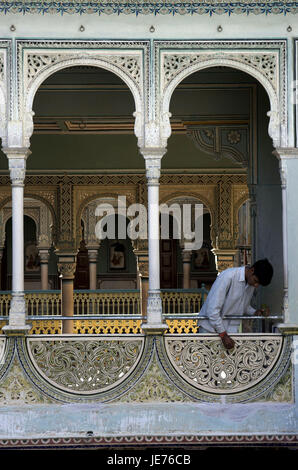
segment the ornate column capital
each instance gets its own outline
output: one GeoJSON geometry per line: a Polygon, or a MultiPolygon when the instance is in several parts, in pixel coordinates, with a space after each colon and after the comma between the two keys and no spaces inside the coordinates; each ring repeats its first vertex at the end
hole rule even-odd
{"type": "Polygon", "coordinates": [[[226,269],[233,267],[235,267],[235,262],[237,254],[237,250],[212,249],[213,254],[214,253],[216,261],[216,267],[218,272],[220,272],[226,269]]]}
{"type": "Polygon", "coordinates": [[[67,263],[63,262],[57,264],[59,273],[61,274],[63,279],[73,279],[75,274],[76,268],[76,263],[67,263]]]}
{"type": "Polygon", "coordinates": [[[8,163],[12,185],[17,186],[23,186],[25,177],[26,169],[26,160],[28,156],[31,152],[28,148],[13,148],[2,148],[3,151],[6,155],[8,159],[8,163]]]}
{"type": "Polygon", "coordinates": [[[191,263],[192,254],[192,250],[183,249],[182,252],[182,262],[185,263],[191,263]]]}
{"type": "Polygon", "coordinates": [[[278,158],[279,162],[279,166],[281,181],[281,185],[282,189],[286,189],[287,185],[287,179],[288,173],[287,166],[287,162],[293,160],[297,159],[298,161],[298,148],[287,148],[277,147],[272,153],[278,158]]]}
{"type": "Polygon", "coordinates": [[[171,128],[170,121],[171,113],[167,112],[161,114],[159,120],[153,120],[145,123],[144,130],[144,146],[154,148],[160,147],[164,147],[167,145],[167,141],[171,134],[171,128]]]}
{"type": "Polygon", "coordinates": [[[96,248],[96,246],[86,246],[86,247],[88,251],[88,258],[90,263],[97,263],[98,253],[99,244],[96,248]]]}
{"type": "Polygon", "coordinates": [[[57,253],[58,257],[58,264],[57,262],[58,271],[61,275],[63,280],[68,279],[70,280],[73,279],[75,274],[76,268],[76,254],[74,253],[65,253],[59,252],[57,253]]]}
{"type": "Polygon", "coordinates": [[[49,249],[51,248],[42,247],[38,247],[39,256],[41,264],[47,264],[49,259],[50,254],[49,253],[49,249]]]}
{"type": "Polygon", "coordinates": [[[161,164],[161,160],[163,156],[166,152],[166,148],[160,147],[162,148],[143,148],[139,150],[143,156],[145,160],[146,170],[146,175],[148,184],[157,184],[159,183],[161,164]]]}
{"type": "Polygon", "coordinates": [[[137,258],[137,262],[138,270],[139,273],[142,278],[149,278],[149,257],[148,252],[141,252],[135,251],[135,254],[137,258]]]}

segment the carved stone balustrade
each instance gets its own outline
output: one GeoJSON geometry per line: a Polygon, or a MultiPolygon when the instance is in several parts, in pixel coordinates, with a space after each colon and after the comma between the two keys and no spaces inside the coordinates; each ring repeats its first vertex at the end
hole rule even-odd
{"type": "Polygon", "coordinates": [[[243,335],[234,335],[235,349],[226,352],[218,335],[157,335],[129,334],[111,336],[103,335],[53,335],[0,338],[0,403],[14,405],[18,404],[63,403],[141,403],[149,402],[158,403],[185,402],[196,403],[243,403],[261,401],[292,403],[292,338],[278,334],[243,335]]]}

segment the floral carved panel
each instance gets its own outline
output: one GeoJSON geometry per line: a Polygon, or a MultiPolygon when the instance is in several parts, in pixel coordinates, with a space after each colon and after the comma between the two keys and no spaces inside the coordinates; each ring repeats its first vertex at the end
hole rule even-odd
{"type": "Polygon", "coordinates": [[[183,378],[195,387],[210,393],[221,394],[229,394],[246,390],[255,385],[267,376],[277,362],[282,346],[282,338],[278,336],[265,336],[247,337],[239,335],[232,336],[235,341],[235,346],[232,351],[228,351],[224,348],[220,339],[216,337],[203,335],[199,337],[174,339],[169,337],[165,339],[166,349],[171,363],[183,378]]]}
{"type": "Polygon", "coordinates": [[[53,385],[58,388],[75,394],[86,395],[102,392],[114,387],[123,381],[133,370],[139,361],[143,346],[143,340],[140,338],[129,338],[120,339],[100,339],[80,338],[79,340],[74,338],[58,340],[54,338],[32,339],[28,339],[28,349],[32,362],[38,373],[53,385]]]}

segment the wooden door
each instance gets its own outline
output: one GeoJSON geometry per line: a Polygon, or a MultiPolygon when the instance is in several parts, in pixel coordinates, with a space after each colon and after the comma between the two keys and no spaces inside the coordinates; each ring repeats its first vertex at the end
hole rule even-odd
{"type": "Polygon", "coordinates": [[[80,247],[79,251],[77,255],[77,263],[75,276],[74,281],[74,289],[82,289],[84,290],[89,289],[89,264],[88,251],[86,248],[85,243],[83,240],[80,245],[80,247]]]}
{"type": "Polygon", "coordinates": [[[160,285],[162,289],[173,289],[177,288],[177,239],[168,239],[166,240],[160,240],[160,285]]]}

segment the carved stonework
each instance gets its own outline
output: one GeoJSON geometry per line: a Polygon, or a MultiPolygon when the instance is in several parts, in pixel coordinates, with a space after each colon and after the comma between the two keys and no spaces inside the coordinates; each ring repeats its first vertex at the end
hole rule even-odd
{"type": "Polygon", "coordinates": [[[216,268],[218,272],[221,272],[229,268],[235,267],[236,264],[237,250],[227,250],[213,249],[212,252],[213,252],[215,256],[216,268]]]}
{"type": "Polygon", "coordinates": [[[289,366],[288,369],[277,384],[270,390],[256,400],[254,401],[279,402],[293,402],[293,371],[291,366],[289,366]]]}
{"type": "Polygon", "coordinates": [[[269,96],[271,108],[268,114],[270,121],[268,131],[275,147],[281,144],[287,146],[287,83],[286,60],[286,41],[263,41],[253,40],[250,41],[155,41],[155,61],[160,65],[156,69],[155,79],[159,86],[159,95],[155,102],[157,113],[161,114],[169,111],[170,100],[174,90],[181,81],[189,75],[206,67],[221,66],[233,67],[254,76],[265,88],[269,96]],[[171,46],[171,53],[167,50],[171,46]]]}
{"type": "Polygon", "coordinates": [[[142,339],[133,339],[93,340],[89,339],[85,340],[78,340],[73,339],[61,341],[49,340],[50,341],[33,339],[29,341],[29,350],[32,361],[39,372],[43,376],[58,388],[74,393],[85,394],[95,393],[109,389],[125,379],[139,360],[142,349],[142,339]]]}
{"type": "Polygon", "coordinates": [[[61,274],[63,279],[73,279],[76,269],[76,263],[74,262],[59,262],[57,263],[58,271],[61,274]]]}
{"type": "Polygon", "coordinates": [[[162,320],[162,302],[161,297],[159,292],[154,292],[149,290],[148,294],[147,307],[147,326],[160,324],[161,326],[162,320]]]}
{"type": "Polygon", "coordinates": [[[142,379],[126,394],[118,400],[114,401],[139,403],[148,402],[190,402],[195,400],[192,399],[175,387],[173,383],[169,381],[163,372],[155,354],[142,379]]]}
{"type": "Polygon", "coordinates": [[[182,339],[166,338],[166,346],[168,354],[172,364],[179,373],[186,380],[194,386],[206,391],[215,393],[224,394],[239,392],[251,387],[256,384],[266,376],[273,367],[277,360],[282,346],[282,341],[280,337],[255,337],[254,340],[235,335],[233,337],[235,341],[235,348],[229,353],[223,346],[220,338],[203,338],[182,339]]]}
{"type": "Polygon", "coordinates": [[[128,86],[133,95],[136,109],[135,115],[136,121],[134,130],[141,146],[144,141],[143,129],[149,106],[148,83],[149,41],[111,41],[107,42],[93,41],[61,41],[57,40],[29,41],[17,40],[18,81],[18,109],[19,115],[24,117],[25,122],[23,142],[28,142],[33,130],[33,116],[32,109],[34,96],[40,84],[52,74],[64,68],[78,66],[91,66],[103,68],[119,76],[128,86]]]}
{"type": "Polygon", "coordinates": [[[153,148],[155,149],[148,148],[144,148],[140,150],[142,154],[145,159],[146,171],[147,183],[150,185],[154,185],[159,184],[161,165],[161,159],[167,149],[163,148],[153,148]]]}
{"type": "Polygon", "coordinates": [[[4,380],[0,385],[0,405],[20,405],[41,404],[52,403],[53,401],[43,395],[33,388],[30,382],[26,379],[24,374],[18,361],[15,358],[9,372],[9,373],[4,380]]]}
{"type": "MultiPolygon", "coordinates": [[[[246,0],[243,2],[225,2],[224,5],[219,1],[191,2],[173,0],[169,0],[165,3],[152,0],[137,3],[137,8],[135,3],[128,3],[124,0],[87,0],[85,1],[79,0],[56,2],[49,0],[44,0],[41,2],[37,0],[30,0],[23,5],[22,12],[23,15],[63,15],[80,16],[84,14],[93,15],[115,15],[119,16],[124,15],[131,15],[137,17],[141,15],[147,15],[151,12],[155,17],[167,15],[171,17],[176,16],[200,16],[204,15],[209,17],[217,15],[223,16],[227,15],[230,17],[244,15],[246,18],[249,15],[266,16],[267,19],[270,14],[285,16],[297,14],[296,2],[292,1],[280,0],[277,5],[273,0],[267,0],[266,3],[258,1],[246,0]]],[[[6,0],[2,9],[5,13],[16,14],[20,13],[21,5],[17,9],[15,0],[6,0]]]]}

